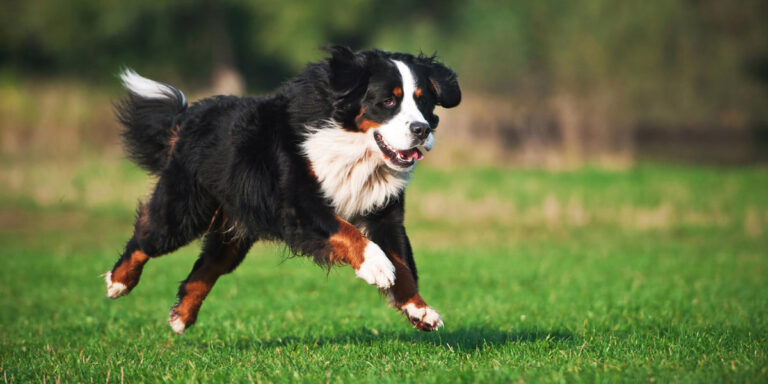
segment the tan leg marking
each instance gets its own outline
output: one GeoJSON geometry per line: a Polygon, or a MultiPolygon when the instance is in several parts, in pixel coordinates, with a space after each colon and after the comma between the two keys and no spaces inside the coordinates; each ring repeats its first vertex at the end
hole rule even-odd
{"type": "Polygon", "coordinates": [[[351,265],[355,272],[356,276],[371,284],[383,289],[391,287],[395,280],[394,267],[380,247],[366,238],[356,227],[344,220],[337,217],[339,224],[339,230],[328,239],[332,249],[328,259],[332,263],[345,263],[351,265]]]}
{"type": "Polygon", "coordinates": [[[171,308],[169,322],[174,332],[181,334],[189,327],[195,323],[202,304],[220,276],[228,272],[229,268],[239,249],[239,242],[232,242],[234,243],[225,245],[221,255],[215,260],[208,260],[207,258],[201,267],[191,273],[184,285],[184,294],[175,305],[171,308]]]}
{"type": "Polygon", "coordinates": [[[389,295],[390,303],[396,308],[405,314],[411,324],[418,329],[422,331],[433,331],[444,325],[439,315],[435,310],[428,306],[418,292],[417,285],[409,268],[406,264],[396,253],[390,252],[390,258],[395,266],[396,280],[394,285],[389,290],[389,295]]]}
{"type": "Polygon", "coordinates": [[[185,284],[185,295],[171,308],[169,322],[174,332],[181,334],[189,327],[195,323],[201,306],[204,300],[210,292],[214,285],[219,275],[209,275],[207,276],[197,276],[194,280],[190,281],[185,284]]]}
{"type": "Polygon", "coordinates": [[[339,224],[339,228],[337,232],[331,236],[329,240],[332,250],[329,258],[331,263],[347,263],[355,269],[359,269],[364,260],[364,252],[369,242],[358,229],[348,222],[342,219],[337,217],[339,224]]]}
{"type": "Polygon", "coordinates": [[[106,274],[105,278],[108,292],[107,296],[113,299],[127,294],[138,284],[143,268],[149,258],[142,250],[136,250],[126,259],[122,263],[106,274]]]}

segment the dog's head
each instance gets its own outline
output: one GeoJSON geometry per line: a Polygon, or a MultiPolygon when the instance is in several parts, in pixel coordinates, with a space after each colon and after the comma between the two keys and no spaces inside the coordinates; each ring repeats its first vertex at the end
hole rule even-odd
{"type": "Polygon", "coordinates": [[[423,155],[418,146],[430,151],[434,143],[434,131],[440,119],[433,113],[436,105],[448,108],[456,107],[461,99],[461,93],[455,73],[432,57],[393,53],[376,50],[356,52],[344,47],[335,46],[329,48],[329,84],[335,99],[333,119],[342,124],[344,129],[364,134],[370,139],[366,141],[371,148],[379,151],[388,167],[400,171],[410,170],[423,155]]]}

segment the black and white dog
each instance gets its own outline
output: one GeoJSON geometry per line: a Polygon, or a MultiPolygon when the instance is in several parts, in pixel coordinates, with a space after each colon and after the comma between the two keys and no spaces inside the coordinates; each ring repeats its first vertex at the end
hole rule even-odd
{"type": "Polygon", "coordinates": [[[127,152],[134,161],[159,178],[149,202],[139,205],[134,233],[112,270],[106,274],[107,296],[114,299],[130,292],[138,283],[144,264],[151,258],[166,254],[204,235],[203,250],[187,279],[182,282],[168,322],[179,335],[196,321],[201,304],[219,277],[235,269],[256,240],[282,240],[294,254],[312,256],[319,265],[350,264],[358,277],[386,292],[390,301],[419,330],[432,331],[444,325],[438,313],[427,305],[418,292],[416,267],[404,225],[404,191],[416,162],[424,157],[418,146],[431,150],[438,119],[432,112],[437,105],[450,109],[460,103],[461,95],[455,73],[434,58],[375,50],[354,52],[345,47],[330,47],[328,60],[308,65],[304,71],[272,95],[261,97],[214,96],[188,106],[184,95],[176,88],[144,78],[127,69],[120,77],[130,94],[116,106],[116,115],[125,128],[123,134],[127,152]]]}

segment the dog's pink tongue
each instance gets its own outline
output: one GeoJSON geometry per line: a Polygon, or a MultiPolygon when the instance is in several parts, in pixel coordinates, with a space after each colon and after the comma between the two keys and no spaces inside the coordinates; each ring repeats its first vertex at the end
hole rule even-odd
{"type": "Polygon", "coordinates": [[[413,148],[408,150],[400,151],[406,160],[411,159],[422,160],[424,157],[423,153],[416,148],[413,148]]]}

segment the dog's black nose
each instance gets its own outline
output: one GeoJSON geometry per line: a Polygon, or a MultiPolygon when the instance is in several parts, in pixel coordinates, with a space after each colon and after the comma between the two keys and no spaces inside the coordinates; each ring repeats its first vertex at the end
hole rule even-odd
{"type": "Polygon", "coordinates": [[[422,140],[426,139],[430,131],[430,127],[428,123],[422,122],[414,122],[410,124],[410,130],[418,139],[422,140]]]}

